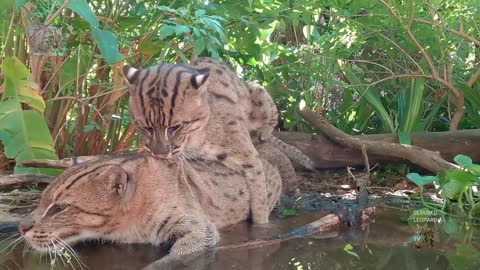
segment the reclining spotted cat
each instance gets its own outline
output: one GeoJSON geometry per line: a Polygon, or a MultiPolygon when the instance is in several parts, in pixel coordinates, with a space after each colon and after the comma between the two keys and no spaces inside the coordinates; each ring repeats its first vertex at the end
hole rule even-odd
{"type": "MultiPolygon", "coordinates": [[[[148,243],[156,245],[167,242],[174,243],[166,260],[201,251],[215,245],[219,239],[218,229],[246,220],[250,215],[249,202],[250,198],[244,176],[214,161],[187,160],[176,163],[155,159],[149,155],[138,157],[102,158],[81,163],[66,170],[43,192],[39,207],[19,225],[19,231],[34,249],[43,251],[57,248],[59,242],[71,244],[80,240],[93,239],[103,239],[123,243],[148,243]]],[[[267,196],[267,205],[269,213],[278,202],[282,188],[282,181],[277,167],[289,168],[290,172],[281,177],[295,177],[292,165],[282,153],[267,143],[258,146],[266,176],[267,196]]],[[[292,179],[283,179],[289,189],[296,187],[296,182],[292,179]]]]}

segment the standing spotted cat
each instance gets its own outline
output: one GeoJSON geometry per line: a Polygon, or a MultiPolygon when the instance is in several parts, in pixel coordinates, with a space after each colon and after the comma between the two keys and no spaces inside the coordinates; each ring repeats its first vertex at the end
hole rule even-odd
{"type": "Polygon", "coordinates": [[[158,159],[167,159],[177,156],[195,159],[217,160],[226,166],[245,175],[250,196],[250,205],[253,223],[268,223],[267,192],[262,164],[250,138],[249,131],[257,130],[261,139],[268,139],[277,121],[278,113],[271,98],[262,87],[248,85],[237,77],[226,65],[210,58],[202,58],[189,65],[176,65],[163,63],[143,70],[125,66],[123,70],[130,90],[129,101],[131,116],[135,125],[143,136],[146,150],[158,159]]]}

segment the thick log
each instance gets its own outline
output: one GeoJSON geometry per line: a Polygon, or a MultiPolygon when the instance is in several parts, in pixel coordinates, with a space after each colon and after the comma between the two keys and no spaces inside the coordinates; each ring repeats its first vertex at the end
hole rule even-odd
{"type": "MultiPolygon", "coordinates": [[[[294,132],[282,132],[275,135],[287,143],[294,145],[307,155],[315,162],[316,168],[339,168],[349,166],[360,166],[364,165],[362,154],[360,149],[352,148],[344,146],[329,139],[325,135],[319,134],[315,135],[311,134],[294,132]]],[[[469,156],[476,162],[480,162],[480,130],[465,130],[461,131],[417,133],[412,134],[412,145],[418,147],[437,152],[439,152],[442,158],[451,162],[457,154],[463,154],[469,156]]],[[[391,155],[387,147],[383,151],[377,152],[372,151],[367,148],[368,156],[371,163],[381,162],[405,162],[405,158],[391,155]]],[[[367,141],[379,143],[398,143],[398,137],[394,134],[377,134],[373,135],[352,136],[352,138],[356,138],[367,141]]]]}
{"type": "Polygon", "coordinates": [[[17,175],[0,175],[0,190],[10,189],[14,188],[23,187],[29,184],[37,183],[44,184],[49,184],[52,180],[53,182],[54,177],[45,175],[37,174],[19,174],[17,175]]]}
{"type": "Polygon", "coordinates": [[[44,168],[67,169],[72,165],[71,162],[68,162],[60,160],[50,160],[36,159],[32,159],[34,160],[25,161],[21,163],[21,166],[25,167],[44,168]]]}
{"type": "MultiPolygon", "coordinates": [[[[298,148],[315,162],[315,166],[320,169],[329,168],[340,168],[348,166],[364,166],[364,159],[361,150],[344,146],[329,139],[325,135],[319,134],[313,134],[297,132],[282,132],[274,134],[280,139],[298,148]]],[[[439,132],[425,132],[413,133],[411,136],[413,146],[415,146],[440,153],[441,157],[448,161],[453,162],[453,158],[459,154],[467,155],[472,158],[474,162],[480,162],[480,129],[470,130],[439,132]]],[[[32,167],[41,167],[66,168],[72,165],[70,160],[52,161],[36,160],[25,162],[21,166],[32,167]]],[[[371,135],[351,136],[354,138],[374,142],[398,143],[398,136],[394,134],[375,134],[371,135]]],[[[370,163],[399,162],[405,161],[404,159],[380,153],[373,153],[367,150],[370,163]]],[[[88,160],[97,156],[83,156],[78,158],[81,161],[88,160]]]]}

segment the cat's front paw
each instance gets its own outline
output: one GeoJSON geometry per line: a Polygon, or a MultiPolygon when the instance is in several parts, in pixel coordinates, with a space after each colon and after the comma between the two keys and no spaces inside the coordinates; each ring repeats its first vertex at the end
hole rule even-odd
{"type": "Polygon", "coordinates": [[[258,139],[261,143],[267,141],[272,135],[273,131],[273,127],[271,126],[264,126],[260,128],[257,133],[258,139]]]}

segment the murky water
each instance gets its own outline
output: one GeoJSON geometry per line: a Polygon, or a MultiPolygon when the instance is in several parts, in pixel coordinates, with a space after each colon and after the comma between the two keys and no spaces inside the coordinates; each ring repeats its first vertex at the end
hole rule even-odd
{"type": "MultiPolygon", "coordinates": [[[[400,221],[400,216],[407,216],[406,212],[378,209],[375,220],[363,229],[343,228],[324,234],[286,241],[279,244],[263,247],[247,249],[225,250],[208,253],[183,264],[175,269],[209,269],[213,270],[238,269],[271,270],[294,269],[298,270],[317,269],[436,269],[480,269],[480,241],[479,236],[473,228],[469,233],[457,237],[443,233],[439,230],[434,233],[434,242],[433,247],[416,248],[411,242],[413,231],[407,224],[400,221]],[[350,253],[344,250],[347,244],[353,245],[350,253]]],[[[84,269],[104,270],[129,270],[140,269],[162,257],[166,253],[161,249],[146,245],[118,245],[98,242],[77,245],[75,248],[85,264],[84,269]]],[[[272,224],[267,226],[254,226],[243,224],[230,227],[223,231],[221,245],[239,243],[252,239],[271,236],[281,232],[285,232],[319,218],[325,214],[317,213],[303,213],[298,216],[273,220],[272,224]]],[[[32,270],[55,269],[81,269],[74,261],[71,265],[57,257],[53,268],[49,258],[36,255],[28,252],[23,256],[23,246],[18,246],[10,254],[0,254],[0,269],[19,269],[32,270]]]]}

